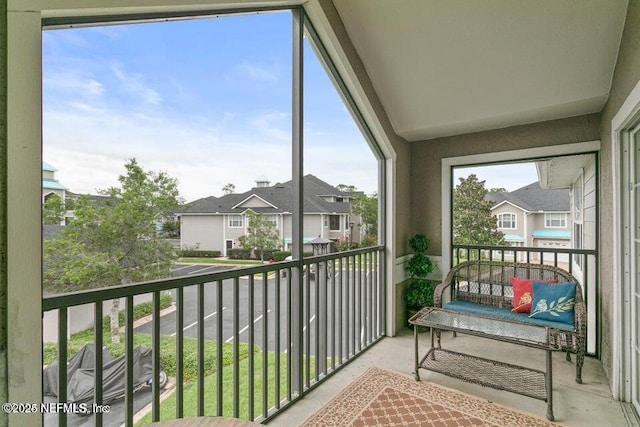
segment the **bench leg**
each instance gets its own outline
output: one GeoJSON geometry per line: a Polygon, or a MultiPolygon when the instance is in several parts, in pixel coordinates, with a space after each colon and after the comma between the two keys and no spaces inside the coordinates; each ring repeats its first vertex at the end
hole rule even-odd
{"type": "Polygon", "coordinates": [[[414,342],[415,368],[414,372],[415,380],[418,381],[420,380],[419,371],[419,358],[418,347],[419,349],[418,340],[418,326],[414,324],[414,342]]]}
{"type": "Polygon", "coordinates": [[[582,384],[582,369],[584,361],[584,354],[579,351],[576,356],[576,381],[578,384],[582,384]]]}
{"type": "Polygon", "coordinates": [[[553,408],[553,397],[552,374],[552,351],[547,349],[546,354],[546,368],[545,383],[547,402],[547,411],[546,416],[549,421],[554,421],[553,408]]]}

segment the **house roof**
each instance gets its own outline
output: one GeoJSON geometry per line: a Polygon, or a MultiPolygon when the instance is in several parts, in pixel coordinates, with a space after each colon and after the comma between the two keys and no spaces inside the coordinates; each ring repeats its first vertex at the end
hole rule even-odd
{"type": "Polygon", "coordinates": [[[42,178],[42,188],[44,189],[63,190],[67,190],[67,187],[63,185],[56,180],[46,178],[42,178]]]}
{"type": "Polygon", "coordinates": [[[505,241],[510,242],[524,242],[524,237],[519,235],[513,234],[505,234],[504,237],[505,241]]]}
{"type": "Polygon", "coordinates": [[[493,202],[494,207],[506,201],[527,211],[534,212],[566,212],[570,210],[570,197],[569,190],[565,189],[542,189],[537,181],[528,185],[511,192],[488,193],[485,198],[493,202]]]}
{"type": "Polygon", "coordinates": [[[570,239],[571,235],[570,231],[564,230],[542,229],[537,229],[532,232],[532,236],[535,238],[549,238],[566,239],[570,239]]]}
{"type": "Polygon", "coordinates": [[[44,161],[42,161],[42,170],[48,171],[51,172],[57,172],[58,170],[54,167],[48,163],[44,161]]]}
{"type": "MultiPolygon", "coordinates": [[[[241,214],[249,208],[257,212],[268,214],[284,213],[293,211],[293,201],[292,180],[267,187],[255,188],[243,193],[225,195],[218,198],[212,196],[194,201],[181,208],[176,212],[185,214],[196,213],[241,214]],[[266,202],[267,206],[250,206],[246,203],[251,200],[261,200],[266,202]]],[[[324,200],[323,196],[347,197],[351,194],[341,191],[313,175],[309,174],[303,177],[304,192],[303,199],[303,212],[308,213],[329,213],[342,214],[350,212],[349,202],[331,202],[324,200]]]]}

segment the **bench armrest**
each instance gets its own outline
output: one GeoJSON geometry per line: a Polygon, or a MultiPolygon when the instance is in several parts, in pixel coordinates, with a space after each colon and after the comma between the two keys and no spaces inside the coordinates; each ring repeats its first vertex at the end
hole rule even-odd
{"type": "Polygon", "coordinates": [[[577,301],[574,306],[574,311],[575,329],[577,333],[585,339],[586,331],[586,306],[584,301],[577,301]]]}
{"type": "Polygon", "coordinates": [[[434,294],[433,303],[434,307],[442,307],[442,295],[444,291],[449,285],[444,282],[442,282],[435,287],[434,294]]]}
{"type": "Polygon", "coordinates": [[[449,272],[443,282],[437,285],[434,291],[433,305],[436,307],[442,307],[442,297],[446,289],[450,287],[457,272],[462,264],[458,264],[458,266],[453,267],[449,272]]]}

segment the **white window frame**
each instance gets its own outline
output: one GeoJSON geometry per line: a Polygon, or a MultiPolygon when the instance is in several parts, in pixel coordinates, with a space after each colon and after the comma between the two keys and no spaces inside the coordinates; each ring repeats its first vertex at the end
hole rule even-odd
{"type": "Polygon", "coordinates": [[[551,212],[549,213],[545,213],[545,228],[566,228],[567,226],[567,214],[565,213],[551,212]],[[549,224],[553,221],[560,221],[562,225],[551,225],[549,224]],[[553,218],[553,216],[560,216],[560,218],[553,218]]]}
{"type": "MultiPolygon", "coordinates": [[[[584,245],[584,228],[583,224],[584,212],[584,181],[583,170],[581,172],[572,185],[572,189],[571,191],[573,204],[572,209],[573,218],[572,241],[572,249],[582,249],[584,245]]],[[[583,256],[579,254],[574,254],[573,259],[574,264],[578,267],[581,272],[583,261],[582,263],[583,256]]]]}
{"type": "Polygon", "coordinates": [[[497,227],[500,229],[509,230],[513,230],[517,229],[517,214],[512,212],[502,212],[504,213],[499,213],[497,216],[497,227]],[[505,220],[502,218],[509,215],[514,219],[508,221],[513,223],[513,227],[507,227],[503,226],[505,220]]]}
{"type": "Polygon", "coordinates": [[[573,184],[572,187],[573,211],[573,217],[574,221],[582,221],[583,216],[584,202],[584,185],[583,170],[579,176],[573,184]]]}
{"type": "Polygon", "coordinates": [[[243,228],[245,223],[244,219],[244,215],[240,214],[231,214],[227,216],[227,224],[228,228],[243,228]],[[234,225],[232,224],[237,224],[239,218],[239,225],[234,225]]]}
{"type": "Polygon", "coordinates": [[[274,214],[265,214],[264,216],[264,220],[268,222],[270,222],[275,225],[276,229],[278,226],[278,215],[274,214]]]}

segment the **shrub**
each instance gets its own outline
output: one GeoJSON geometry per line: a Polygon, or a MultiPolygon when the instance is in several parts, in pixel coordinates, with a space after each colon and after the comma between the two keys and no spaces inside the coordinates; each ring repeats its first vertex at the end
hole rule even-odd
{"type": "Polygon", "coordinates": [[[354,249],[356,245],[352,242],[348,241],[350,240],[346,238],[344,239],[338,239],[334,242],[334,246],[336,250],[336,251],[341,252],[346,251],[352,249],[354,249]]]}
{"type": "Polygon", "coordinates": [[[234,248],[232,249],[228,249],[227,254],[230,259],[237,259],[246,260],[250,259],[251,254],[251,250],[239,248],[234,248]]]}
{"type": "Polygon", "coordinates": [[[179,256],[182,257],[205,258],[215,258],[221,256],[221,252],[216,250],[207,250],[187,249],[179,251],[179,256]]]}
{"type": "Polygon", "coordinates": [[[405,295],[405,301],[407,308],[418,310],[428,306],[432,306],[433,302],[434,290],[438,283],[437,281],[425,280],[415,280],[408,285],[405,295]]]}
{"type": "Polygon", "coordinates": [[[379,245],[377,236],[372,234],[368,234],[363,237],[363,238],[361,242],[361,246],[364,247],[368,247],[375,246],[379,245]]]}
{"type": "Polygon", "coordinates": [[[287,257],[291,255],[291,252],[287,251],[274,251],[272,255],[273,255],[272,259],[276,262],[284,261],[287,257]]]}

